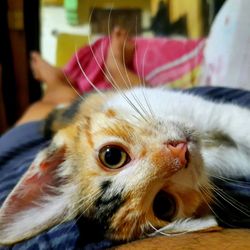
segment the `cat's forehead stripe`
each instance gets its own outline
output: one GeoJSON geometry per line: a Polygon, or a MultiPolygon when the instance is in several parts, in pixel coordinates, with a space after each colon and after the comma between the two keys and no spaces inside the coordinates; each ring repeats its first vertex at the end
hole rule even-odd
{"type": "Polygon", "coordinates": [[[147,153],[147,149],[146,145],[144,146],[143,146],[140,152],[140,158],[143,158],[147,153]]]}
{"type": "Polygon", "coordinates": [[[86,121],[84,125],[84,132],[85,132],[88,144],[92,147],[94,146],[94,144],[91,132],[91,119],[89,117],[85,117],[85,121],[86,121]]]}
{"type": "Polygon", "coordinates": [[[124,123],[120,123],[118,124],[114,124],[114,125],[103,129],[102,132],[103,133],[106,135],[111,136],[115,136],[120,138],[126,142],[128,143],[132,143],[134,141],[132,140],[134,133],[134,128],[133,128],[129,125],[124,123]]]}
{"type": "Polygon", "coordinates": [[[109,118],[114,118],[116,115],[116,113],[113,109],[109,108],[105,113],[105,115],[109,118]]]}

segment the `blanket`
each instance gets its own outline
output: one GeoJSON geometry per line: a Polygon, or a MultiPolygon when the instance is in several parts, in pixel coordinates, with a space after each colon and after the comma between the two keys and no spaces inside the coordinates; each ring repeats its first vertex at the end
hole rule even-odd
{"type": "MultiPolygon", "coordinates": [[[[131,70],[134,72],[147,82],[148,85],[154,86],[166,84],[176,87],[189,87],[195,85],[199,76],[198,74],[203,58],[203,51],[205,43],[204,39],[195,40],[187,39],[152,38],[151,39],[139,38],[134,39],[135,45],[135,53],[131,70]]],[[[66,66],[65,65],[64,71],[74,86],[82,93],[90,91],[93,89],[89,83],[90,82],[94,83],[99,89],[106,89],[111,87],[104,75],[105,65],[105,60],[109,46],[110,40],[107,36],[98,40],[91,45],[79,49],[66,66]]]]}

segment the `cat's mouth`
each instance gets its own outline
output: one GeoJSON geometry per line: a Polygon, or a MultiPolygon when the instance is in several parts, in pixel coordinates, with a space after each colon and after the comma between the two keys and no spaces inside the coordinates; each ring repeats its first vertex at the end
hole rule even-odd
{"type": "Polygon", "coordinates": [[[162,190],[160,190],[155,197],[154,201],[153,202],[153,210],[154,214],[158,219],[169,222],[175,217],[177,210],[177,204],[175,199],[174,196],[162,190]]]}

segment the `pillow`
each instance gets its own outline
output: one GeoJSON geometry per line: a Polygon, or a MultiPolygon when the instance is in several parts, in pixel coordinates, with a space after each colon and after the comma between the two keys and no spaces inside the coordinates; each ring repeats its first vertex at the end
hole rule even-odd
{"type": "Polygon", "coordinates": [[[204,52],[204,61],[201,74],[201,79],[200,81],[201,85],[217,86],[221,86],[239,88],[250,89],[250,52],[249,54],[250,46],[249,42],[250,40],[250,21],[249,17],[250,7],[250,1],[242,0],[227,0],[217,15],[211,28],[211,31],[207,40],[204,52]]]}

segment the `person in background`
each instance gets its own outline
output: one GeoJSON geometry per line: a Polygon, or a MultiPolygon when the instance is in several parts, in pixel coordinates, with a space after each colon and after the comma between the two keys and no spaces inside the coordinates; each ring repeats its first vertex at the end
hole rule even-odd
{"type": "MultiPolygon", "coordinates": [[[[44,60],[38,52],[33,52],[31,55],[31,67],[34,77],[45,84],[44,96],[38,101],[31,105],[21,118],[17,121],[16,125],[18,125],[31,121],[39,120],[45,118],[52,109],[61,104],[68,105],[74,101],[81,93],[71,85],[71,80],[66,77],[62,69],[53,66],[44,60]]],[[[105,68],[107,79],[111,84],[112,87],[112,83],[118,84],[119,89],[127,87],[124,77],[125,74],[132,87],[133,86],[139,85],[141,80],[128,66],[133,58],[135,46],[133,42],[128,37],[127,31],[116,26],[111,35],[111,40],[106,59],[105,68]]],[[[77,86],[77,82],[73,84],[77,86]]]]}

